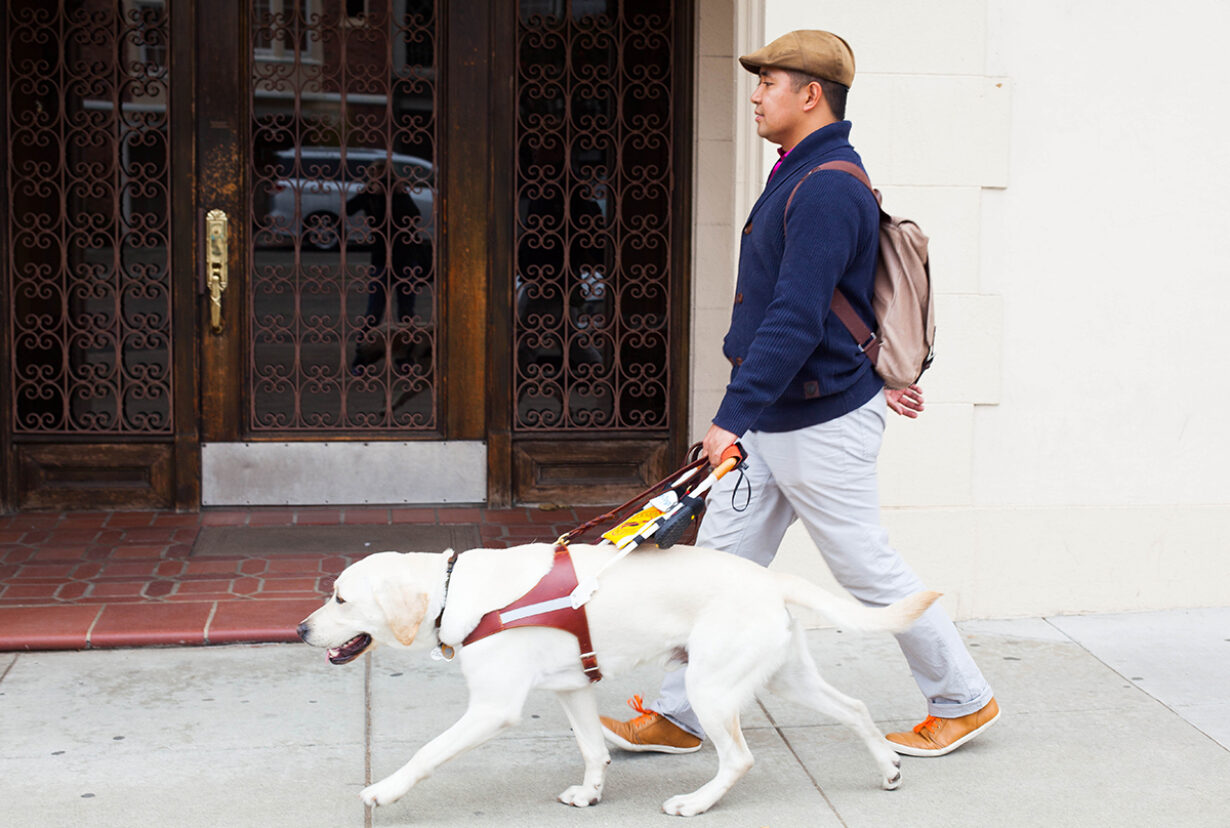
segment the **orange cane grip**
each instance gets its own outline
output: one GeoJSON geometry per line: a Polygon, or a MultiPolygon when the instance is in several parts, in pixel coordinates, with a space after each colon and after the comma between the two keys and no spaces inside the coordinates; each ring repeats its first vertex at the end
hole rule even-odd
{"type": "Polygon", "coordinates": [[[721,461],[718,466],[714,469],[713,474],[716,478],[720,478],[730,471],[735,468],[747,458],[746,452],[738,442],[729,446],[721,455],[721,461]]]}

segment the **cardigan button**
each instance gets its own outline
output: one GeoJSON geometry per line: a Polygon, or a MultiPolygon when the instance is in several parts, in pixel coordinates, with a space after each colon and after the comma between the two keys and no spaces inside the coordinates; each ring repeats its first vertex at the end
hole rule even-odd
{"type": "Polygon", "coordinates": [[[753,222],[748,222],[743,229],[743,235],[747,235],[751,233],[753,226],[753,222]]]}
{"type": "Polygon", "coordinates": [[[727,357],[731,364],[737,367],[742,365],[743,361],[743,357],[727,357]]]}
{"type": "Polygon", "coordinates": [[[741,293],[737,293],[734,300],[736,304],[743,304],[743,293],[739,292],[741,293]]]}

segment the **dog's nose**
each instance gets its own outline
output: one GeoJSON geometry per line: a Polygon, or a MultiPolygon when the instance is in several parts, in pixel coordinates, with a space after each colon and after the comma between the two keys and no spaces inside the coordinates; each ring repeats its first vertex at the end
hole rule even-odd
{"type": "Polygon", "coordinates": [[[301,640],[303,640],[306,644],[310,629],[306,621],[300,623],[297,628],[297,634],[301,640]]]}

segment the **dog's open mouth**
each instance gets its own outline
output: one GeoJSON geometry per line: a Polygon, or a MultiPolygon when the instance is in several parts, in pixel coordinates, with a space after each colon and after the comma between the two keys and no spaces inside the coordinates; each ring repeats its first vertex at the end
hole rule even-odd
{"type": "Polygon", "coordinates": [[[362,633],[337,648],[330,648],[327,652],[329,661],[336,665],[346,664],[354,660],[369,648],[372,643],[372,637],[366,633],[362,633]]]}

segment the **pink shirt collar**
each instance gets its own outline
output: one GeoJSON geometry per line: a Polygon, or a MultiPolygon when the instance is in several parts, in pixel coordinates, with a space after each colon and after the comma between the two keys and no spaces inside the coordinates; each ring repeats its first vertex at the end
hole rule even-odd
{"type": "Polygon", "coordinates": [[[779,146],[777,150],[779,157],[772,169],[767,180],[770,180],[782,164],[786,157],[792,150],[785,150],[779,146]]]}

